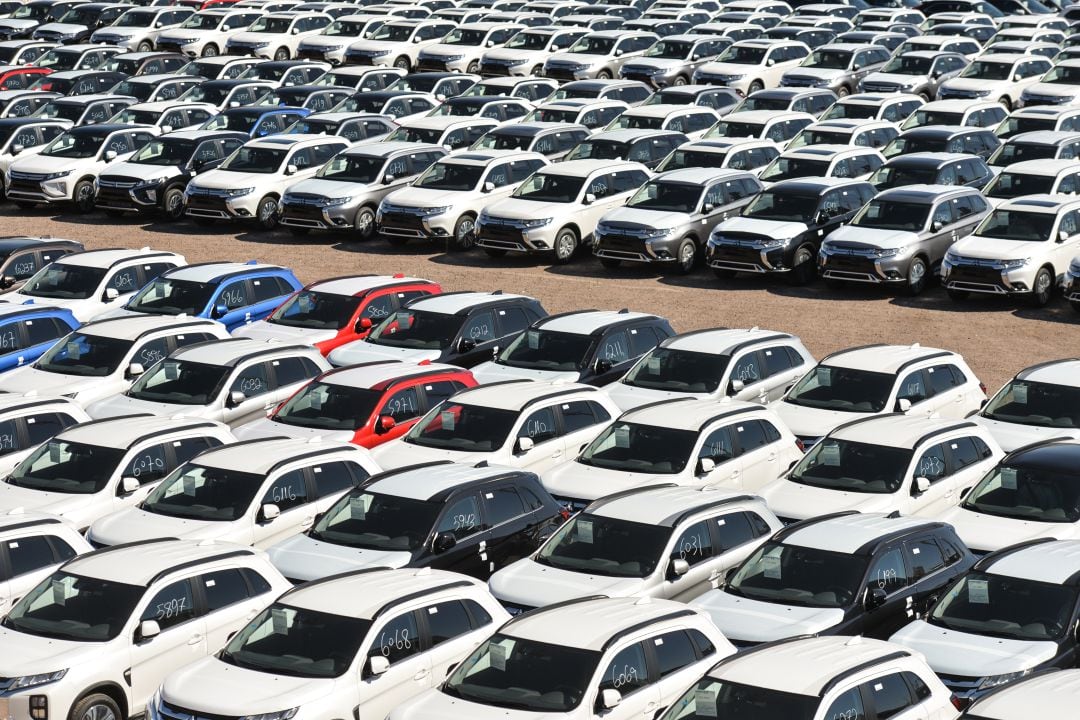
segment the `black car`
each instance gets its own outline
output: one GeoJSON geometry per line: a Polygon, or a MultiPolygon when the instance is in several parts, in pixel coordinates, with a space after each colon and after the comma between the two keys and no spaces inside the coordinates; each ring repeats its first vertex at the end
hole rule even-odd
{"type": "Polygon", "coordinates": [[[33,32],[33,38],[52,42],[68,44],[86,42],[95,30],[112,24],[121,14],[133,8],[131,4],[109,3],[93,3],[77,4],[58,19],[58,24],[69,26],[64,28],[52,27],[40,27],[33,32]]]}
{"type": "Polygon", "coordinates": [[[314,579],[325,569],[346,571],[367,564],[391,564],[396,567],[429,567],[458,572],[482,579],[535,551],[565,519],[563,511],[532,472],[489,466],[484,461],[472,467],[448,461],[436,461],[376,474],[343,497],[318,518],[308,532],[273,548],[272,561],[293,583],[314,579]],[[321,563],[310,563],[310,552],[318,553],[321,563]]]}
{"type": "Polygon", "coordinates": [[[906,130],[892,140],[882,149],[882,153],[887,159],[904,154],[931,152],[940,152],[972,154],[987,160],[1002,143],[991,128],[982,128],[963,126],[950,126],[933,125],[913,128],[906,130]]]}
{"type": "Polygon", "coordinates": [[[112,87],[127,79],[127,75],[121,72],[76,70],[51,73],[40,78],[28,89],[59,93],[65,96],[74,96],[98,94],[107,94],[112,87]]]}
{"type": "Polygon", "coordinates": [[[476,150],[518,150],[538,152],[554,162],[560,160],[571,150],[589,137],[589,129],[582,125],[562,123],[532,122],[523,122],[503,125],[490,130],[470,147],[476,150]]]}
{"type": "Polygon", "coordinates": [[[724,221],[713,230],[708,241],[706,261],[719,278],[729,278],[740,272],[785,274],[793,284],[804,284],[814,279],[820,241],[829,233],[850,220],[859,209],[876,194],[873,185],[864,181],[836,178],[800,178],[778,182],[763,192],[743,208],[741,216],[724,221]]]}
{"type": "Polygon", "coordinates": [[[707,85],[685,85],[663,88],[654,93],[643,105],[667,104],[686,105],[696,105],[713,108],[721,115],[731,111],[743,99],[734,89],[707,85]]]}
{"type": "Polygon", "coordinates": [[[15,10],[7,19],[0,20],[0,40],[9,40],[21,38],[29,38],[40,25],[57,21],[71,9],[81,3],[83,0],[31,0],[15,10]]]}
{"type": "Polygon", "coordinates": [[[961,185],[981,189],[992,179],[993,175],[985,160],[978,156],[956,153],[918,153],[910,155],[902,155],[894,157],[874,172],[867,180],[879,191],[902,186],[918,184],[937,185],[961,185]]]}
{"type": "Polygon", "coordinates": [[[112,166],[98,177],[95,206],[112,215],[134,212],[159,212],[169,219],[178,219],[184,214],[183,193],[188,182],[197,173],[217,167],[234,151],[251,138],[245,133],[230,131],[189,130],[170,133],[156,138],[143,147],[124,163],[112,166]]]}
{"type": "Polygon", "coordinates": [[[168,52],[131,52],[114,55],[97,69],[123,73],[129,76],[136,76],[153,74],[174,73],[190,61],[184,54],[168,52]]]}
{"type": "Polygon", "coordinates": [[[783,111],[804,112],[819,117],[836,102],[837,98],[833,91],[823,88],[816,89],[806,88],[776,88],[757,91],[751,94],[730,112],[757,111],[783,111]]]}
{"type": "Polygon", "coordinates": [[[0,237],[0,289],[10,291],[18,288],[44,266],[71,253],[80,252],[85,249],[82,243],[73,240],[20,236],[0,237]]]}

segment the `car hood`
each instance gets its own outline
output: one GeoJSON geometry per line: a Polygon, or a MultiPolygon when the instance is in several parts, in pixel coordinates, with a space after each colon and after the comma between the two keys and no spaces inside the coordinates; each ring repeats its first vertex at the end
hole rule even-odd
{"type": "Polygon", "coordinates": [[[33,367],[25,367],[3,374],[0,378],[0,392],[25,392],[35,391],[41,396],[81,393],[112,382],[112,378],[84,377],[43,371],[33,367]]]}
{"type": "Polygon", "coordinates": [[[662,70],[679,69],[685,67],[687,62],[684,60],[654,57],[637,57],[623,66],[623,70],[629,70],[631,67],[636,68],[656,68],[662,70]]]}
{"type": "Polygon", "coordinates": [[[471,720],[565,720],[567,713],[542,713],[477,703],[449,696],[436,689],[430,689],[400,705],[391,714],[392,720],[445,720],[449,718],[467,718],[471,720]]]}
{"type": "Polygon", "coordinates": [[[575,572],[542,565],[528,558],[518,561],[493,575],[489,581],[491,592],[501,601],[532,607],[536,607],[592,595],[603,595],[609,597],[631,597],[642,591],[645,586],[645,578],[622,578],[599,575],[583,572],[575,572]]]}
{"type": "Polygon", "coordinates": [[[348,47],[351,52],[362,52],[386,50],[392,52],[409,44],[410,43],[402,43],[367,40],[351,43],[348,47]]]}
{"type": "Polygon", "coordinates": [[[844,226],[832,232],[826,237],[825,242],[840,242],[882,249],[903,247],[919,241],[919,237],[916,233],[907,231],[866,228],[860,227],[844,226]]]}
{"type": "Polygon", "coordinates": [[[495,453],[489,452],[466,452],[454,450],[426,447],[404,442],[400,440],[395,440],[377,446],[371,450],[371,456],[383,471],[414,464],[445,460],[468,463],[474,463],[491,459],[495,453]]]}
{"type": "Polygon", "coordinates": [[[625,207],[619,207],[607,214],[601,220],[605,222],[616,222],[633,224],[655,229],[678,227],[692,222],[691,216],[686,213],[666,211],[648,210],[625,207]]]}
{"type": "Polygon", "coordinates": [[[958,506],[945,511],[938,519],[952,525],[963,542],[971,549],[980,552],[991,552],[1017,543],[1040,538],[1071,539],[1076,536],[1076,529],[1074,524],[1036,522],[985,514],[958,506]]]}
{"type": "Polygon", "coordinates": [[[797,69],[788,71],[784,73],[783,78],[807,78],[819,80],[831,80],[845,74],[846,71],[837,69],[817,68],[799,68],[797,69]]]}
{"type": "Polygon", "coordinates": [[[63,668],[68,668],[86,663],[100,663],[103,643],[79,642],[35,636],[0,627],[0,645],[4,648],[3,659],[0,659],[0,676],[9,677],[16,677],[41,673],[51,673],[63,668]]]}
{"type": "Polygon", "coordinates": [[[177,166],[160,166],[126,162],[110,164],[107,171],[99,176],[104,179],[114,176],[137,178],[146,181],[153,180],[160,177],[171,178],[181,173],[177,166]]]}
{"type": "Polygon", "coordinates": [[[249,32],[242,32],[234,35],[230,35],[229,41],[253,43],[264,42],[272,42],[283,37],[281,34],[275,33],[249,32]]]}
{"type": "Polygon", "coordinates": [[[664,474],[636,473],[593,467],[577,462],[566,462],[552,469],[543,479],[544,486],[552,495],[590,500],[632,488],[665,483],[678,482],[682,476],[674,474],[664,474]]]}
{"type": "Polygon", "coordinates": [[[979,259],[998,260],[1027,258],[1048,244],[1044,243],[991,238],[976,236],[971,236],[953,245],[951,249],[954,255],[979,259]]]}
{"type": "Polygon", "coordinates": [[[204,707],[211,707],[213,712],[235,717],[278,712],[285,708],[303,706],[329,694],[334,689],[334,680],[271,674],[229,665],[214,657],[207,657],[167,675],[161,687],[162,697],[166,702],[185,708],[200,710],[204,707]],[[206,699],[212,699],[208,706],[206,699]]]}
{"type": "Polygon", "coordinates": [[[762,66],[756,65],[749,65],[720,62],[707,62],[698,69],[702,72],[715,75],[750,75],[762,69],[762,66]]]}
{"type": "Polygon", "coordinates": [[[118,394],[88,405],[87,411],[93,418],[98,419],[138,413],[150,413],[156,415],[182,415],[190,417],[200,417],[205,411],[205,406],[181,405],[147,401],[118,394]]]}
{"type": "Polygon", "coordinates": [[[554,203],[512,198],[507,198],[487,207],[486,212],[489,216],[500,217],[506,217],[523,220],[528,219],[541,219],[565,214],[568,208],[574,207],[575,203],[554,203]]]}
{"type": "Polygon", "coordinates": [[[994,438],[1005,452],[1010,452],[1018,448],[1032,443],[1050,439],[1066,437],[1074,439],[1080,439],[1080,429],[1070,428],[1039,427],[999,421],[976,415],[970,419],[988,429],[994,438]]]}
{"type": "Polygon", "coordinates": [[[412,561],[412,553],[405,551],[384,551],[349,547],[316,540],[306,535],[295,535],[269,548],[267,552],[271,561],[284,576],[294,580],[309,581],[352,570],[378,567],[401,568],[406,566],[412,561]]]}
{"type": "Polygon", "coordinates": [[[588,65],[589,66],[603,63],[610,59],[609,57],[589,54],[566,52],[558,52],[549,56],[549,61],[560,63],[588,65]]]}
{"type": "Polygon", "coordinates": [[[341,346],[330,352],[327,358],[332,365],[341,366],[390,359],[413,363],[419,363],[425,360],[435,361],[440,357],[442,350],[395,347],[376,344],[363,341],[355,341],[341,346]]]}
{"type": "Polygon", "coordinates": [[[620,382],[615,382],[602,389],[616,404],[621,410],[626,411],[645,404],[662,400],[677,398],[706,398],[710,396],[705,393],[692,393],[676,392],[630,386],[620,382]]]}
{"type": "Polygon", "coordinates": [[[893,73],[885,73],[871,73],[862,79],[862,83],[889,83],[903,86],[918,85],[928,82],[928,76],[924,75],[912,75],[893,73]]]}
{"type": "Polygon", "coordinates": [[[991,90],[1006,84],[1004,81],[999,81],[970,78],[953,78],[942,84],[944,88],[966,91],[976,91],[991,90]]]}
{"type": "Polygon", "coordinates": [[[542,381],[553,381],[560,380],[574,382],[580,380],[580,373],[576,371],[556,371],[519,368],[488,361],[474,368],[472,372],[478,383],[485,384],[510,379],[526,379],[542,381]]]}
{"type": "Polygon", "coordinates": [[[0,511],[6,512],[20,507],[26,511],[41,511],[70,518],[79,527],[87,526],[93,518],[86,516],[94,504],[94,495],[58,493],[20,487],[4,482],[0,484],[0,511]]]}
{"type": "Polygon", "coordinates": [[[1040,82],[1029,85],[1022,93],[1023,96],[1031,95],[1055,97],[1076,97],[1080,92],[1080,88],[1074,85],[1070,85],[1040,82]]]}
{"type": "Polygon", "coordinates": [[[135,507],[110,514],[94,522],[90,527],[88,534],[95,542],[107,545],[113,545],[162,537],[168,537],[189,540],[228,539],[246,544],[242,538],[228,537],[238,530],[238,524],[244,521],[230,522],[214,522],[172,517],[147,512],[139,508],[135,507]]]}
{"type": "Polygon", "coordinates": [[[459,191],[428,189],[409,187],[407,191],[401,192],[394,192],[386,197],[385,201],[389,204],[405,207],[439,207],[453,204],[463,199],[469,191],[459,191]]]}
{"type": "Polygon", "coordinates": [[[221,31],[214,29],[185,29],[174,28],[160,32],[158,42],[170,40],[185,40],[193,38],[200,39],[206,36],[217,35],[221,31]]]}
{"type": "Polygon", "coordinates": [[[76,169],[88,163],[92,163],[95,161],[85,158],[68,158],[35,154],[23,160],[14,162],[10,169],[17,172],[37,173],[46,174],[59,172],[71,169],[76,169]]]}
{"type": "Polygon", "coordinates": [[[763,219],[738,217],[725,221],[716,227],[714,233],[721,236],[726,232],[734,232],[758,235],[766,238],[781,239],[790,239],[808,230],[808,226],[803,223],[795,222],[767,220],[763,219]]]}
{"type": "Polygon", "coordinates": [[[54,32],[64,34],[84,32],[89,28],[86,25],[70,23],[58,23],[54,22],[41,25],[36,30],[54,32]]]}
{"type": "Polygon", "coordinates": [[[453,57],[475,53],[478,48],[455,45],[450,45],[441,43],[438,43],[425,47],[420,56],[433,57],[453,57]]]}
{"type": "Polygon", "coordinates": [[[272,181],[277,178],[276,173],[269,174],[257,173],[244,173],[215,170],[211,170],[198,176],[197,180],[190,183],[189,188],[203,187],[213,189],[226,189],[243,188],[253,186],[258,187],[268,181],[272,181]]]}
{"type": "Polygon", "coordinates": [[[107,26],[94,33],[95,36],[101,35],[111,38],[130,38],[139,34],[151,32],[152,28],[119,27],[113,26],[107,26]]]}
{"type": "Polygon", "coordinates": [[[361,183],[337,181],[318,178],[311,178],[301,181],[289,187],[286,195],[294,193],[306,193],[329,198],[347,197],[367,192],[370,186],[361,183]]]}
{"type": "Polygon", "coordinates": [[[896,495],[861,493],[815,487],[798,483],[783,477],[763,488],[760,493],[766,500],[768,505],[778,516],[800,520],[840,511],[854,510],[860,512],[891,512],[897,503],[896,495]]]}
{"type": "Polygon", "coordinates": [[[30,19],[5,19],[0,21],[0,29],[24,30],[38,27],[39,25],[38,21],[30,19]]]}
{"type": "Polygon", "coordinates": [[[338,36],[328,36],[316,35],[305,38],[298,46],[302,49],[327,48],[336,48],[349,46],[355,39],[338,36]]]}
{"type": "Polygon", "coordinates": [[[302,427],[273,421],[268,418],[260,418],[233,429],[233,433],[238,440],[247,440],[259,438],[279,437],[283,436],[293,438],[310,440],[316,438],[320,438],[325,441],[344,442],[351,442],[355,434],[348,431],[334,431],[315,428],[302,427]]]}
{"type": "Polygon", "coordinates": [[[973,677],[985,677],[1022,671],[1038,665],[1054,657],[1058,647],[1054,641],[1033,641],[985,636],[938,627],[921,620],[917,620],[907,625],[891,637],[890,641],[913,649],[922,653],[935,673],[973,677]]]}
{"type": "Polygon", "coordinates": [[[722,590],[712,590],[692,601],[689,605],[707,613],[724,635],[730,639],[756,643],[765,642],[806,634],[819,634],[837,625],[844,620],[844,610],[837,608],[818,608],[770,603],[736,596],[722,590]]]}
{"type": "Polygon", "coordinates": [[[770,407],[776,412],[795,435],[806,437],[818,437],[823,436],[840,424],[855,418],[870,417],[870,413],[853,413],[815,408],[804,407],[780,400],[770,407]]]}
{"type": "Polygon", "coordinates": [[[337,336],[337,330],[323,330],[289,326],[263,321],[258,321],[236,329],[231,333],[235,337],[242,337],[265,341],[276,341],[284,343],[295,343],[311,345],[330,340],[337,336]]]}

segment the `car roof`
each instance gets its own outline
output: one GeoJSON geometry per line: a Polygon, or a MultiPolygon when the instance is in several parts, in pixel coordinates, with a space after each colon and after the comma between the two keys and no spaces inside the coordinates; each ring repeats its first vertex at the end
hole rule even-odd
{"type": "Polygon", "coordinates": [[[69,398],[59,396],[39,395],[35,390],[25,393],[0,393],[0,414],[15,413],[25,410],[31,410],[38,408],[62,409],[75,407],[75,403],[69,398]]]}
{"type": "Polygon", "coordinates": [[[1046,362],[1026,368],[1017,373],[1016,379],[1021,380],[1056,384],[1076,387],[1080,387],[1080,359],[1070,358],[1046,362]]]}
{"type": "Polygon", "coordinates": [[[1074,210],[1080,208],[1080,197],[1068,195],[1033,194],[1011,199],[1002,204],[998,209],[1007,209],[1040,213],[1055,214],[1069,210],[1074,210]]]}
{"type": "Polygon", "coordinates": [[[609,327],[632,321],[657,318],[649,313],[631,312],[625,309],[620,311],[592,310],[565,313],[540,319],[533,326],[548,331],[582,335],[590,335],[609,327]]]}
{"type": "Polygon", "coordinates": [[[873,445],[882,445],[892,447],[913,449],[923,442],[952,431],[966,428],[977,429],[978,425],[970,421],[959,421],[896,413],[886,413],[872,416],[844,424],[836,428],[828,435],[832,438],[873,445]]]}
{"type": "MultiPolygon", "coordinates": [[[[176,258],[181,257],[169,251],[156,251],[147,247],[138,250],[115,248],[92,250],[88,250],[67,255],[54,262],[69,264],[76,264],[82,266],[100,268],[108,268],[118,262],[143,258],[169,257],[176,258]]],[[[90,127],[103,127],[99,125],[90,127]]]]}
{"type": "Polygon", "coordinates": [[[269,343],[248,338],[232,338],[193,344],[177,350],[171,355],[172,359],[231,367],[249,356],[259,356],[280,353],[311,354],[312,346],[269,343]]]}
{"type": "Polygon", "coordinates": [[[397,153],[406,152],[412,153],[436,150],[443,151],[442,146],[434,144],[394,141],[361,144],[349,148],[341,154],[348,156],[388,157],[397,153]]]}
{"type": "Polygon", "coordinates": [[[495,126],[499,125],[499,121],[489,118],[484,118],[448,115],[450,116],[425,116],[403,119],[398,123],[398,127],[411,128],[444,130],[460,126],[467,126],[481,124],[495,126]]]}
{"type": "MultiPolygon", "coordinates": [[[[253,147],[272,147],[283,146],[287,148],[291,148],[307,144],[323,143],[328,142],[348,145],[347,141],[339,137],[323,135],[293,134],[285,135],[280,134],[251,140],[246,145],[253,147]]],[[[277,109],[279,110],[283,108],[270,108],[270,110],[277,109]]]]}
{"type": "Polygon", "coordinates": [[[182,432],[195,428],[219,428],[218,424],[204,419],[175,416],[157,416],[149,414],[138,414],[101,419],[72,426],[56,435],[59,440],[103,446],[120,449],[126,449],[144,437],[182,432]]]}
{"type": "Polygon", "coordinates": [[[909,346],[878,344],[841,350],[826,357],[820,363],[825,366],[872,370],[878,372],[895,374],[904,366],[939,356],[958,357],[955,353],[930,347],[923,347],[917,343],[909,346]]]}
{"type": "Polygon", "coordinates": [[[862,154],[870,152],[876,152],[874,148],[862,146],[854,146],[830,144],[814,144],[787,150],[782,155],[787,158],[796,157],[811,159],[822,159],[831,160],[844,155],[853,154],[862,154]]]}
{"type": "Polygon", "coordinates": [[[640,488],[600,498],[592,502],[585,510],[588,514],[621,519],[656,526],[673,527],[686,518],[712,508],[744,502],[764,503],[760,497],[709,487],[701,488],[670,486],[664,485],[640,488]]]}
{"type": "Polygon", "coordinates": [[[528,300],[532,299],[525,295],[505,294],[501,291],[487,292],[464,291],[460,292],[446,293],[419,298],[409,304],[408,309],[425,311],[451,315],[465,313],[472,308],[502,301],[519,299],[528,300]]]}
{"type": "Polygon", "coordinates": [[[1015,680],[984,696],[969,707],[970,711],[978,717],[990,720],[1010,720],[1016,718],[1049,718],[1071,712],[1067,709],[1074,706],[1076,697],[1080,696],[1080,669],[1066,669],[1047,672],[1037,672],[1032,676],[1015,680]]]}
{"type": "Polygon", "coordinates": [[[411,284],[433,285],[431,281],[401,274],[392,276],[378,275],[370,275],[345,276],[320,280],[308,285],[306,289],[336,295],[353,296],[360,295],[380,288],[411,284]]]}
{"type": "Polygon", "coordinates": [[[529,405],[554,397],[568,396],[574,394],[591,394],[597,392],[597,387],[574,383],[520,380],[501,381],[459,391],[454,397],[454,402],[506,410],[519,411],[529,405]]]}
{"type": "Polygon", "coordinates": [[[921,184],[913,184],[884,190],[877,195],[875,199],[882,198],[898,201],[916,203],[931,203],[945,196],[957,194],[978,194],[977,189],[964,186],[921,184]]]}
{"type": "Polygon", "coordinates": [[[767,340],[788,341],[798,340],[788,333],[779,333],[754,327],[750,329],[740,329],[718,328],[701,330],[680,334],[661,341],[661,347],[686,351],[719,355],[732,353],[733,349],[741,345],[756,344],[767,340]]]}
{"type": "Polygon", "coordinates": [[[713,182],[747,177],[751,175],[748,171],[726,168],[688,167],[665,172],[653,177],[652,180],[657,180],[704,185],[713,182]]]}
{"type": "Polygon", "coordinates": [[[1042,159],[1040,160],[1030,160],[1013,163],[1005,167],[1003,172],[1054,177],[1064,172],[1080,169],[1075,159],[1042,159]]]}
{"type": "Polygon", "coordinates": [[[790,545],[815,548],[832,552],[848,554],[868,554],[880,542],[886,539],[905,535],[920,528],[936,527],[942,525],[924,518],[887,516],[879,513],[851,513],[832,516],[824,516],[788,526],[774,537],[775,541],[790,545]]]}
{"type": "Polygon", "coordinates": [[[255,556],[258,552],[248,547],[212,540],[197,541],[170,539],[157,539],[148,541],[123,544],[102,549],[76,557],[62,566],[64,570],[73,574],[128,584],[147,586],[159,576],[178,569],[238,556],[255,556]]]}
{"type": "Polygon", "coordinates": [[[601,652],[608,642],[624,633],[642,629],[651,624],[673,619],[672,615],[691,616],[698,614],[685,604],[669,600],[651,598],[627,597],[623,598],[589,598],[565,604],[558,604],[517,616],[501,628],[501,634],[547,643],[555,641],[568,646],[601,652]]]}
{"type": "Polygon", "coordinates": [[[889,159],[886,164],[891,167],[898,165],[932,165],[936,167],[952,162],[961,160],[978,158],[977,156],[961,153],[935,152],[921,152],[895,156],[889,159]]]}
{"type": "Polygon", "coordinates": [[[375,476],[365,485],[365,489],[378,493],[424,501],[443,501],[456,489],[498,479],[529,473],[520,469],[481,462],[473,465],[442,461],[406,467],[375,476]]]}
{"type": "Polygon", "coordinates": [[[383,360],[351,365],[331,370],[316,378],[323,383],[350,387],[382,390],[387,384],[412,378],[445,373],[461,373],[466,371],[457,366],[434,363],[420,365],[392,360],[383,360]]]}
{"type": "Polygon", "coordinates": [[[358,446],[343,442],[323,441],[319,438],[311,439],[279,437],[268,437],[223,445],[204,452],[192,461],[200,465],[266,475],[273,471],[277,466],[309,458],[312,464],[317,464],[319,457],[337,457],[341,454],[355,454],[358,446]]]}
{"type": "Polygon", "coordinates": [[[988,555],[978,563],[975,569],[992,574],[1024,579],[1057,585],[1076,585],[1080,579],[1080,540],[1053,540],[1026,543],[988,555]]]}
{"type": "Polygon", "coordinates": [[[1080,466],[1080,443],[1075,441],[1059,440],[1052,440],[1023,447],[1010,453],[1003,462],[1010,466],[1019,466],[1069,474],[1074,476],[1078,474],[1080,466]]]}
{"type": "Polygon", "coordinates": [[[179,315],[173,316],[140,313],[115,317],[98,319],[85,323],[78,328],[78,332],[94,336],[133,341],[147,334],[172,329],[189,328],[193,330],[214,328],[219,325],[215,321],[203,318],[179,315]]]}
{"type": "Polygon", "coordinates": [[[830,189],[837,187],[867,184],[866,181],[853,178],[823,177],[804,177],[783,180],[773,184],[770,188],[771,192],[785,191],[811,193],[820,194],[830,189]]]}
{"type": "MultiPolygon", "coordinates": [[[[557,174],[583,177],[602,170],[613,171],[640,169],[646,169],[640,164],[635,162],[592,159],[582,159],[578,160],[563,161],[542,167],[537,172],[548,174],[557,174]]],[[[654,133],[658,131],[648,131],[654,133]]]]}
{"type": "Polygon", "coordinates": [[[429,568],[392,570],[384,568],[376,568],[365,571],[355,571],[303,584],[289,591],[278,600],[283,604],[341,616],[375,619],[381,610],[412,598],[454,588],[473,586],[487,588],[483,582],[457,573],[429,568]]]}
{"type": "Polygon", "coordinates": [[[9,236],[7,237],[0,237],[0,253],[9,253],[13,251],[29,247],[43,247],[52,244],[79,243],[77,241],[68,239],[60,238],[29,236],[9,236]]]}
{"type": "Polygon", "coordinates": [[[162,274],[171,279],[176,280],[207,283],[216,281],[228,276],[249,273],[258,273],[268,271],[287,271],[287,269],[278,265],[259,263],[255,261],[243,262],[236,262],[220,261],[215,262],[200,263],[179,267],[162,274]]]}
{"type": "Polygon", "coordinates": [[[1043,130],[1036,130],[1017,134],[1008,139],[1007,143],[1042,144],[1056,145],[1063,142],[1080,140],[1080,133],[1073,131],[1043,130]]]}
{"type": "Polygon", "coordinates": [[[738,419],[753,413],[769,412],[761,404],[732,400],[726,397],[719,401],[712,399],[679,398],[651,403],[627,410],[618,419],[626,422],[681,430],[700,431],[714,422],[727,418],[738,419]]]}

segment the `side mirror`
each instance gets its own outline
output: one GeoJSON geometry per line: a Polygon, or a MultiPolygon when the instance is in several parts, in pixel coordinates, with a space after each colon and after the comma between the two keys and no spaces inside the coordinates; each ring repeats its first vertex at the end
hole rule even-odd
{"type": "Polygon", "coordinates": [[[485,193],[489,193],[493,191],[496,187],[494,183],[489,181],[484,183],[482,190],[485,193]]]}
{"type": "Polygon", "coordinates": [[[295,35],[299,34],[299,28],[295,28],[295,27],[291,29],[290,34],[295,35]]]}
{"type": "Polygon", "coordinates": [[[592,193],[588,193],[585,195],[584,202],[585,205],[590,205],[596,202],[596,195],[592,193]]]}
{"type": "Polygon", "coordinates": [[[390,667],[390,663],[387,657],[380,655],[370,657],[369,662],[369,671],[372,676],[378,676],[387,672],[390,667]]]}
{"type": "Polygon", "coordinates": [[[225,316],[229,311],[227,306],[223,304],[218,304],[213,307],[212,314],[215,319],[225,316]]]}
{"type": "Polygon", "coordinates": [[[1063,243],[1067,241],[1070,237],[1069,233],[1062,231],[1058,232],[1057,243],[1063,243]]]}
{"type": "Polygon", "coordinates": [[[671,572],[674,576],[679,577],[686,575],[689,571],[690,567],[688,562],[684,559],[674,559],[671,564],[671,572]]]}
{"type": "Polygon", "coordinates": [[[732,393],[739,393],[745,389],[745,382],[739,379],[731,380],[731,387],[732,393]]]}
{"type": "Polygon", "coordinates": [[[159,21],[155,23],[155,28],[158,29],[164,27],[164,23],[160,21],[159,21]]]}
{"type": "Polygon", "coordinates": [[[129,378],[135,378],[141,376],[145,371],[144,367],[141,363],[131,362],[128,367],[126,373],[129,378]]]}
{"type": "Polygon", "coordinates": [[[121,479],[120,488],[123,494],[125,495],[133,493],[140,488],[140,482],[134,477],[126,476],[121,479]]]}
{"type": "Polygon", "coordinates": [[[229,25],[225,24],[221,26],[221,31],[227,31],[231,29],[231,27],[229,25]]]}
{"type": "Polygon", "coordinates": [[[911,400],[906,398],[902,398],[897,401],[897,411],[901,413],[905,413],[909,411],[912,406],[911,400]]]}
{"type": "Polygon", "coordinates": [[[105,162],[110,162],[116,159],[117,155],[116,151],[112,150],[107,150],[104,155],[105,162]]]}
{"type": "Polygon", "coordinates": [[[616,57],[620,57],[623,53],[622,50],[616,49],[614,52],[614,56],[616,57]]]}
{"type": "Polygon", "coordinates": [[[292,175],[298,173],[298,167],[293,164],[289,164],[286,168],[285,175],[292,175]]]}
{"type": "Polygon", "coordinates": [[[173,128],[169,125],[165,125],[160,127],[163,134],[172,132],[173,128]]]}
{"type": "Polygon", "coordinates": [[[355,327],[355,332],[364,332],[369,331],[373,326],[373,321],[369,318],[365,317],[357,320],[355,327]]]}
{"type": "Polygon", "coordinates": [[[767,60],[766,65],[770,67],[774,66],[775,64],[775,60],[771,58],[767,60]]]}
{"type": "Polygon", "coordinates": [[[159,624],[156,620],[147,620],[141,622],[138,631],[138,641],[146,641],[160,634],[161,630],[159,624]]]}
{"type": "Polygon", "coordinates": [[[885,590],[881,588],[873,588],[868,591],[864,603],[865,610],[873,610],[880,607],[885,604],[887,598],[887,594],[885,590]]]}
{"type": "Polygon", "coordinates": [[[265,504],[261,506],[260,515],[260,519],[264,522],[271,522],[280,516],[280,508],[275,504],[265,504]]]}
{"type": "Polygon", "coordinates": [[[913,484],[913,496],[921,495],[929,490],[931,485],[929,479],[925,477],[916,477],[913,484]]]}
{"type": "Polygon", "coordinates": [[[388,415],[380,415],[377,420],[375,429],[377,434],[383,434],[388,432],[396,426],[396,422],[392,416],[388,415]]]}
{"type": "Polygon", "coordinates": [[[519,437],[515,443],[515,454],[524,454],[534,448],[535,444],[531,438],[527,437],[519,437]]]}
{"type": "Polygon", "coordinates": [[[703,213],[707,214],[715,210],[715,205],[711,203],[705,203],[703,207],[703,213]]]}
{"type": "Polygon", "coordinates": [[[609,688],[603,690],[601,694],[600,703],[602,708],[608,710],[615,708],[621,703],[621,693],[617,690],[609,688]]]}
{"type": "Polygon", "coordinates": [[[604,358],[599,358],[594,362],[593,367],[595,373],[600,374],[606,373],[612,369],[612,364],[611,360],[604,358]]]}
{"type": "Polygon", "coordinates": [[[489,48],[494,47],[495,43],[493,41],[490,40],[486,41],[485,46],[489,48]]]}
{"type": "Polygon", "coordinates": [[[387,174],[383,176],[383,184],[391,184],[395,180],[395,176],[392,174],[387,174]]]}
{"type": "Polygon", "coordinates": [[[242,391],[230,391],[227,401],[227,406],[231,408],[239,405],[246,400],[246,396],[242,391]]]}
{"type": "Polygon", "coordinates": [[[22,152],[26,148],[20,144],[16,144],[11,147],[9,152],[13,155],[17,155],[22,152]]]}
{"type": "Polygon", "coordinates": [[[115,300],[119,297],[119,293],[117,289],[109,287],[105,290],[104,294],[104,298],[106,302],[110,302],[115,300]]]}
{"type": "Polygon", "coordinates": [[[696,475],[703,476],[708,474],[715,470],[716,465],[714,460],[712,458],[704,457],[698,460],[696,475]]]}
{"type": "Polygon", "coordinates": [[[447,551],[456,545],[456,538],[452,533],[444,532],[436,535],[433,542],[432,547],[433,552],[437,553],[442,553],[447,551]]]}
{"type": "Polygon", "coordinates": [[[472,350],[476,347],[476,342],[470,338],[461,338],[458,343],[458,351],[463,353],[468,352],[472,350]]]}
{"type": "Polygon", "coordinates": [[[1018,82],[1024,78],[1018,73],[1014,75],[1012,79],[1013,82],[1018,82]]]}
{"type": "Polygon", "coordinates": [[[931,232],[937,232],[941,230],[943,226],[942,222],[936,220],[931,223],[931,232]]]}
{"type": "Polygon", "coordinates": [[[16,280],[15,278],[11,276],[6,275],[1,277],[0,278],[0,287],[5,288],[10,288],[15,284],[16,280]]]}

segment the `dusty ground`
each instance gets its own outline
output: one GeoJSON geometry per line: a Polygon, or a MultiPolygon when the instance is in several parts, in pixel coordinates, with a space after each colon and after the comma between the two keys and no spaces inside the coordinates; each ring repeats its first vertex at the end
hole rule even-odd
{"type": "Polygon", "coordinates": [[[659,274],[647,268],[623,268],[613,274],[603,270],[595,259],[584,257],[568,266],[553,267],[529,258],[490,259],[481,252],[445,255],[419,243],[398,249],[380,240],[362,244],[344,242],[340,236],[314,234],[299,239],[283,229],[270,234],[235,225],[206,228],[186,222],[172,224],[107,219],[100,213],[84,216],[45,210],[23,212],[6,203],[0,207],[4,234],[49,235],[80,240],[90,247],[145,246],[182,252],[189,261],[256,259],[291,266],[304,281],[350,273],[404,273],[439,281],[447,290],[500,289],[537,296],[550,313],[579,308],[628,308],[665,315],[679,332],[707,326],[754,326],[797,333],[817,357],[844,347],[875,342],[917,343],[960,351],[992,392],[1021,368],[1041,361],[1080,355],[1080,317],[1060,298],[1047,309],[1035,310],[992,298],[953,304],[937,286],[915,299],[893,296],[875,287],[855,287],[838,293],[819,283],[807,288],[792,288],[780,282],[743,276],[731,281],[719,281],[706,269],[685,277],[659,274]]]}

